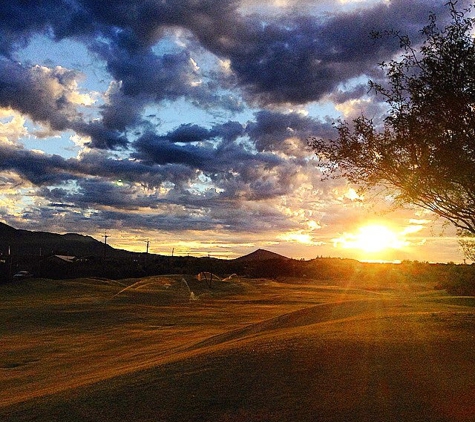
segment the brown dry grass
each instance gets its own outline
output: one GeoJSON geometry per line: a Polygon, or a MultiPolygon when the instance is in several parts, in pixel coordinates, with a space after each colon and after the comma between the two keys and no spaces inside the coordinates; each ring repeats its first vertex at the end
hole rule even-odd
{"type": "Polygon", "coordinates": [[[69,281],[29,280],[20,284],[0,285],[0,339],[0,421],[222,421],[330,421],[467,422],[475,420],[475,302],[473,298],[451,297],[427,284],[411,284],[396,282],[390,284],[329,286],[319,282],[243,280],[217,285],[211,292],[191,278],[186,279],[199,300],[189,302],[189,294],[179,275],[118,282],[90,279],[69,281]]]}

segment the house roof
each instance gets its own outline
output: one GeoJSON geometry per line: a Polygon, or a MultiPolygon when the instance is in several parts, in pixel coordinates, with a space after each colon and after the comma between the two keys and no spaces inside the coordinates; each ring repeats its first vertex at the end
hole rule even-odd
{"type": "Polygon", "coordinates": [[[49,258],[55,258],[67,263],[73,263],[76,259],[76,257],[75,256],[59,255],[54,255],[49,258]]]}

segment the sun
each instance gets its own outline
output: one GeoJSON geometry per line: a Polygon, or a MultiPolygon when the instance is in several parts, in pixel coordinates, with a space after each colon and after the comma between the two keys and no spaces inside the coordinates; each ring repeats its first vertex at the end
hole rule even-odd
{"type": "Polygon", "coordinates": [[[403,243],[394,232],[387,227],[382,225],[369,225],[360,228],[356,238],[356,246],[360,249],[366,252],[379,252],[383,250],[391,248],[394,249],[398,249],[402,247],[403,243]]]}
{"type": "Polygon", "coordinates": [[[388,227],[381,224],[370,224],[359,228],[357,232],[353,234],[346,233],[339,238],[334,240],[335,244],[347,249],[357,249],[369,253],[374,253],[381,252],[388,249],[401,249],[407,244],[400,236],[388,227]]]}

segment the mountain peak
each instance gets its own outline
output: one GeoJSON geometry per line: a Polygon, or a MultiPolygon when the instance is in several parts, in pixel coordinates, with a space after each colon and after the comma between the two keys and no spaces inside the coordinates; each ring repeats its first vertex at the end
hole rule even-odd
{"type": "Polygon", "coordinates": [[[247,255],[237,258],[236,261],[260,261],[273,260],[280,259],[286,260],[290,259],[284,256],[264,249],[257,249],[257,250],[247,255]]]}

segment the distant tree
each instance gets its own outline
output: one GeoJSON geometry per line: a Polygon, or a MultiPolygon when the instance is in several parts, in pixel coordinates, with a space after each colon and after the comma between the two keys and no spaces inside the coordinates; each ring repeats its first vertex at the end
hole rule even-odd
{"type": "Polygon", "coordinates": [[[472,9],[457,10],[457,1],[449,1],[447,5],[451,15],[450,23],[441,30],[437,24],[436,16],[430,14],[428,24],[421,31],[424,41],[415,48],[409,38],[393,31],[388,31],[399,40],[402,50],[400,59],[380,64],[387,77],[387,82],[383,84],[369,81],[370,88],[385,99],[389,110],[383,124],[377,126],[370,117],[360,116],[351,123],[339,121],[336,125],[338,138],[330,140],[312,137],[309,141],[315,152],[325,177],[343,177],[365,189],[379,186],[388,188],[400,203],[413,204],[431,211],[449,221],[463,233],[475,234],[475,43],[473,35],[475,19],[468,16],[472,9]]]}

